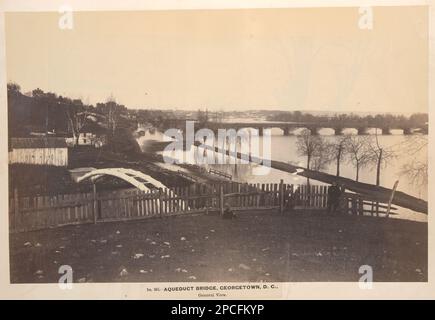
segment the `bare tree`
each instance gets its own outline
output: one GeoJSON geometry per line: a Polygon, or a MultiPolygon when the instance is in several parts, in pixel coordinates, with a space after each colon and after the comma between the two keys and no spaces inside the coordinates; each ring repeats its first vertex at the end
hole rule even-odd
{"type": "Polygon", "coordinates": [[[369,142],[367,136],[360,136],[354,135],[356,136],[349,136],[347,144],[347,149],[349,157],[348,156],[348,161],[353,164],[356,169],[356,175],[355,180],[359,182],[359,171],[364,167],[370,162],[370,151],[368,147],[369,142]]]}
{"type": "Polygon", "coordinates": [[[321,171],[321,170],[325,169],[327,165],[331,162],[331,159],[329,153],[328,147],[326,144],[322,143],[323,144],[320,144],[317,150],[311,160],[311,170],[321,171]]]}
{"type": "Polygon", "coordinates": [[[322,151],[324,151],[325,147],[324,141],[320,136],[316,135],[312,135],[308,129],[304,129],[301,133],[297,138],[296,144],[299,155],[307,157],[306,167],[308,170],[312,169],[319,170],[327,163],[321,161],[322,155],[322,151]]]}
{"type": "Polygon", "coordinates": [[[68,119],[69,125],[73,135],[75,146],[79,145],[79,137],[82,129],[88,121],[88,114],[83,105],[81,100],[76,100],[72,101],[68,99],[61,99],[64,101],[60,102],[66,106],[66,114],[68,119]]]}
{"type": "Polygon", "coordinates": [[[390,160],[395,159],[396,155],[392,148],[381,146],[378,139],[378,134],[376,130],[375,139],[370,139],[368,144],[369,156],[369,162],[370,162],[376,165],[376,185],[379,186],[380,182],[381,168],[390,160]]]}
{"type": "Polygon", "coordinates": [[[105,103],[97,103],[96,107],[99,112],[105,116],[106,120],[106,126],[110,134],[113,136],[119,124],[120,116],[125,107],[126,106],[118,104],[113,96],[110,96],[105,103]]]}
{"type": "Polygon", "coordinates": [[[426,186],[428,183],[428,165],[427,161],[421,161],[415,160],[417,161],[410,162],[406,164],[402,167],[401,173],[405,175],[408,179],[411,184],[416,186],[419,187],[426,186]]]}
{"type": "Polygon", "coordinates": [[[330,161],[335,161],[336,165],[336,176],[340,176],[340,165],[342,160],[345,159],[348,153],[349,136],[345,135],[343,136],[337,137],[337,138],[333,140],[333,142],[328,143],[327,147],[328,157],[330,161]]]}
{"type": "Polygon", "coordinates": [[[428,137],[425,135],[415,135],[408,138],[400,147],[407,150],[407,154],[413,154],[414,156],[409,162],[402,166],[400,173],[406,176],[411,184],[419,188],[427,186],[428,182],[428,159],[427,155],[428,137]]]}
{"type": "Polygon", "coordinates": [[[117,127],[119,114],[118,106],[115,99],[111,96],[106,103],[106,111],[107,127],[109,131],[110,131],[112,135],[114,134],[117,127]]]}
{"type": "MultiPolygon", "coordinates": [[[[319,171],[323,169],[330,161],[329,154],[327,150],[328,146],[325,142],[323,138],[317,135],[312,135],[309,129],[304,129],[298,137],[296,143],[297,148],[299,155],[307,157],[306,168],[309,170],[314,170],[319,171]]],[[[307,185],[311,184],[309,178],[307,178],[307,185]]]]}

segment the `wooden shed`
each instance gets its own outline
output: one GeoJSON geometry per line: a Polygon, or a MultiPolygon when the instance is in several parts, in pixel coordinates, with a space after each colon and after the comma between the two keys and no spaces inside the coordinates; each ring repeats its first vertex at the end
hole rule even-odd
{"type": "Polygon", "coordinates": [[[9,148],[9,163],[11,164],[15,163],[39,165],[66,166],[68,165],[68,150],[65,138],[47,137],[37,137],[33,138],[11,138],[9,148]]]}

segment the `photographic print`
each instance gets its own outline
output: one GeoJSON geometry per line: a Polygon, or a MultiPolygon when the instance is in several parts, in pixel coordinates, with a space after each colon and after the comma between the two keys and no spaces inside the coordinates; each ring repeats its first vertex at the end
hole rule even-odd
{"type": "Polygon", "coordinates": [[[260,8],[119,9],[77,9],[71,3],[49,9],[4,11],[3,15],[5,60],[3,117],[7,123],[7,199],[7,271],[10,284],[70,286],[84,284],[146,283],[151,291],[214,298],[263,292],[282,299],[287,295],[283,283],[349,283],[364,291],[380,283],[428,284],[428,228],[429,58],[429,9],[427,5],[352,6],[260,8]]]}

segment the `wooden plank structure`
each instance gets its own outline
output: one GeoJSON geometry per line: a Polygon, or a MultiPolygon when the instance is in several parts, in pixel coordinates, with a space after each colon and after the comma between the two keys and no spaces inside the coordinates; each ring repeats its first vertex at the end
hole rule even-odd
{"type": "Polygon", "coordinates": [[[8,158],[10,164],[17,163],[39,165],[49,165],[66,167],[68,164],[68,149],[64,138],[50,137],[35,137],[31,138],[10,138],[10,148],[8,158]]]}
{"type": "MultiPolygon", "coordinates": [[[[225,207],[229,206],[234,210],[265,209],[278,209],[282,213],[294,210],[325,210],[328,205],[327,186],[315,185],[297,185],[285,184],[281,179],[280,183],[255,184],[239,183],[231,181],[213,184],[205,184],[197,183],[189,186],[151,190],[147,192],[135,189],[108,192],[98,195],[95,189],[93,193],[68,194],[49,196],[19,197],[19,190],[14,190],[13,196],[9,202],[9,216],[10,232],[16,232],[52,228],[60,226],[111,221],[123,221],[150,218],[161,218],[181,214],[218,212],[222,214],[225,207]]],[[[341,198],[341,212],[348,214],[386,216],[387,204],[379,204],[378,199],[369,199],[365,196],[346,192],[341,198]]],[[[390,211],[398,209],[391,206],[390,211]]]]}

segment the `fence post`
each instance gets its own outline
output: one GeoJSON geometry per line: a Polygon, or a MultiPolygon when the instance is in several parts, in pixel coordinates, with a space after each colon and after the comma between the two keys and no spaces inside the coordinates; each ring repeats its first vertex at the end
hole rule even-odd
{"type": "Polygon", "coordinates": [[[340,205],[340,211],[343,210],[344,212],[344,214],[349,214],[349,199],[347,195],[340,197],[340,202],[339,207],[340,205]]]}
{"type": "Polygon", "coordinates": [[[223,184],[220,184],[219,188],[219,192],[220,206],[219,204],[220,210],[220,215],[222,216],[224,212],[224,195],[223,184]]]}
{"type": "Polygon", "coordinates": [[[283,179],[280,180],[279,189],[279,197],[280,213],[282,214],[284,210],[284,184],[283,179]]]}
{"type": "Polygon", "coordinates": [[[18,218],[20,223],[21,223],[21,218],[19,215],[19,204],[18,189],[16,188],[14,188],[14,224],[13,228],[15,229],[19,229],[17,227],[18,218]]]}
{"type": "Polygon", "coordinates": [[[389,199],[388,205],[386,213],[386,217],[388,218],[390,213],[391,207],[391,203],[394,198],[395,193],[399,182],[397,179],[394,184],[393,189],[391,195],[389,199]]]}
{"type": "Polygon", "coordinates": [[[162,217],[163,213],[164,206],[163,205],[163,191],[161,187],[159,190],[159,205],[160,217],[162,217]]]}
{"type": "Polygon", "coordinates": [[[94,224],[98,223],[97,222],[98,210],[98,206],[97,193],[96,184],[94,180],[93,182],[93,212],[94,224]]]}
{"type": "Polygon", "coordinates": [[[363,216],[364,214],[364,201],[362,197],[360,195],[358,198],[358,215],[359,215],[363,216]]]}
{"type": "Polygon", "coordinates": [[[352,199],[352,208],[351,210],[353,215],[357,215],[358,214],[357,207],[357,200],[356,196],[353,196],[352,199]]]}

